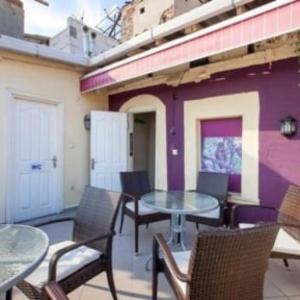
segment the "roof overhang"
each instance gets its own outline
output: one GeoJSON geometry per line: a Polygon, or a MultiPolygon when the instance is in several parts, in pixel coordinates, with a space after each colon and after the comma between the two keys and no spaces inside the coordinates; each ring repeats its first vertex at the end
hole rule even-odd
{"type": "Polygon", "coordinates": [[[296,31],[300,30],[300,0],[278,0],[271,3],[250,11],[241,15],[219,23],[208,28],[187,36],[165,44],[161,46],[143,53],[99,69],[84,76],[81,80],[80,88],[82,92],[87,92],[104,88],[144,76],[183,65],[192,61],[229,51],[238,48],[296,31]]]}

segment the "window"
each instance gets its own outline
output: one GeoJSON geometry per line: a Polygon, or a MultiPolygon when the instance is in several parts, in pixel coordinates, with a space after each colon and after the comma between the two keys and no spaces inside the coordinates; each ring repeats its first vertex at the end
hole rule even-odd
{"type": "Polygon", "coordinates": [[[242,155],[242,118],[231,118],[229,119],[224,119],[206,120],[200,122],[201,130],[201,142],[202,146],[201,155],[201,163],[200,170],[208,172],[214,172],[230,174],[229,190],[232,192],[241,193],[241,177],[242,155]]]}
{"type": "Polygon", "coordinates": [[[142,7],[140,10],[140,14],[144,14],[145,12],[145,7],[142,7]]]}
{"type": "Polygon", "coordinates": [[[76,39],[77,37],[77,30],[74,26],[70,26],[69,28],[70,32],[70,36],[76,39]]]}

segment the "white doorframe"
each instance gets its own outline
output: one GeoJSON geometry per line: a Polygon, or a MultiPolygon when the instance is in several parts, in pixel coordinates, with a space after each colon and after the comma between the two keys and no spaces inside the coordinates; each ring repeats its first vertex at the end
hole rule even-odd
{"type": "Polygon", "coordinates": [[[56,106],[57,110],[57,134],[58,142],[57,140],[58,150],[57,155],[58,161],[57,170],[58,194],[59,196],[55,204],[55,209],[57,213],[63,210],[64,206],[64,176],[63,178],[64,170],[64,103],[58,100],[49,98],[46,96],[33,94],[8,88],[6,90],[6,104],[5,137],[5,178],[6,183],[5,200],[5,214],[6,222],[10,223],[14,223],[14,201],[11,200],[14,199],[13,171],[15,168],[15,160],[13,156],[14,152],[14,143],[13,138],[15,130],[14,117],[16,106],[16,101],[20,100],[56,106]]]}

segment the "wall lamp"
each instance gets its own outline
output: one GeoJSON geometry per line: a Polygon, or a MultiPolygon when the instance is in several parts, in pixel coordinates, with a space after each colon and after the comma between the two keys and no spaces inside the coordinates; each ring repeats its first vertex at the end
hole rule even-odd
{"type": "Polygon", "coordinates": [[[282,135],[288,138],[290,138],[294,136],[297,132],[297,120],[291,116],[288,116],[280,120],[280,124],[281,124],[280,128],[281,134],[282,135]]]}

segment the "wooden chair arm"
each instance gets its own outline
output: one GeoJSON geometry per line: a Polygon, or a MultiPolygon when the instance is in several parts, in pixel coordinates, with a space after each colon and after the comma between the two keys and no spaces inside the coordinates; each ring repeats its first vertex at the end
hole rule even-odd
{"type": "Polygon", "coordinates": [[[159,255],[159,251],[160,249],[162,253],[167,264],[167,265],[179,280],[185,282],[190,282],[190,276],[187,274],[182,273],[179,269],[173,256],[172,253],[169,248],[162,235],[160,234],[155,234],[154,237],[154,243],[157,243],[157,249],[158,253],[156,253],[157,257],[159,255]]]}
{"type": "Polygon", "coordinates": [[[43,295],[45,295],[44,299],[45,298],[51,300],[69,300],[69,299],[65,294],[59,285],[55,282],[49,282],[43,289],[43,295]]]}
{"type": "Polygon", "coordinates": [[[105,235],[103,235],[91,238],[84,241],[73,244],[65,247],[61,249],[54,253],[50,260],[48,274],[48,281],[56,281],[57,265],[60,258],[65,254],[78,248],[82,246],[87,246],[94,242],[113,237],[115,234],[115,232],[113,232],[105,235]]]}
{"type": "Polygon", "coordinates": [[[296,228],[300,229],[300,225],[285,223],[278,223],[280,226],[285,227],[289,227],[296,228]]]}

